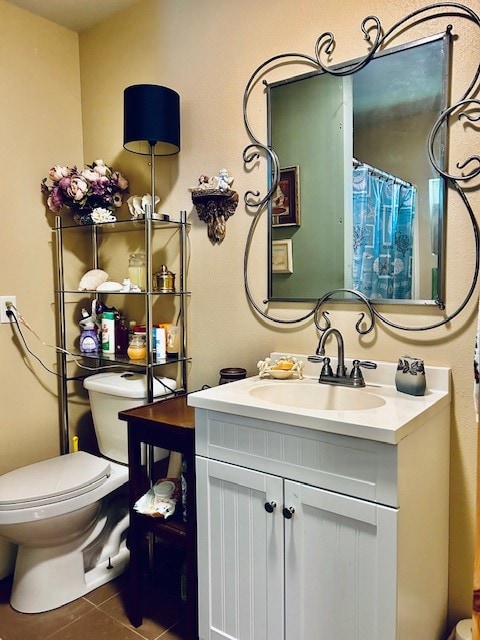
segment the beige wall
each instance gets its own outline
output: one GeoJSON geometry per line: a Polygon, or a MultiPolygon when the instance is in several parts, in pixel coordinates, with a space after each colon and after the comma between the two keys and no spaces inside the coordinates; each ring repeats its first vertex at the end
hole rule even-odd
{"type": "MultiPolygon", "coordinates": [[[[359,24],[367,13],[379,15],[387,28],[407,11],[423,6],[421,0],[409,0],[402,5],[376,0],[365,6],[353,0],[294,3],[289,0],[196,1],[145,0],[79,36],[84,156],[87,162],[99,157],[121,169],[130,180],[133,194],[147,192],[149,171],[144,160],[122,150],[123,88],[139,82],[169,85],[180,93],[182,114],[182,150],[178,156],[158,161],[158,190],[167,213],[187,209],[191,224],[189,282],[192,298],[189,307],[189,341],[192,359],[189,388],[193,390],[203,384],[216,384],[222,366],[245,366],[252,375],[257,361],[273,349],[312,352],[319,338],[312,323],[287,328],[262,321],[249,308],[243,286],[243,253],[251,217],[241,202],[235,215],[228,221],[226,240],[219,246],[210,245],[205,226],[194,212],[188,190],[202,173],[213,175],[224,165],[229,169],[241,198],[247,189],[264,188],[265,162],[252,172],[245,171],[241,153],[249,141],[243,125],[242,106],[243,90],[252,70],[270,55],[291,50],[313,54],[315,40],[322,30],[334,30],[337,39],[336,62],[365,52],[359,24]]],[[[0,24],[12,23],[11,46],[27,64],[33,57],[39,68],[13,94],[16,101],[24,94],[30,136],[19,125],[10,145],[14,157],[3,156],[3,172],[17,188],[3,193],[2,238],[8,238],[8,254],[2,253],[3,283],[16,295],[22,310],[42,336],[53,341],[52,281],[49,231],[36,185],[51,164],[81,161],[76,35],[13,8],[0,0],[0,24]],[[34,50],[33,38],[19,37],[27,31],[42,31],[38,51],[50,47],[42,64],[34,50]]],[[[347,355],[362,358],[392,360],[409,351],[422,356],[428,364],[452,366],[454,397],[452,413],[450,622],[470,614],[474,521],[476,434],[472,397],[472,359],[476,314],[474,302],[451,326],[426,333],[403,333],[380,326],[370,335],[360,339],[354,331],[358,308],[331,307],[331,321],[345,333],[347,355]]],[[[20,357],[8,327],[0,327],[0,341],[3,348],[2,403],[10,417],[2,421],[0,445],[9,446],[9,455],[0,457],[3,470],[27,462],[29,457],[43,457],[57,446],[54,401],[55,382],[33,363],[34,375],[20,357]],[[34,427],[24,397],[34,397],[34,427]],[[25,453],[27,443],[33,443],[33,453],[25,453]]],[[[449,205],[447,309],[453,309],[465,295],[474,263],[472,234],[458,197],[452,196],[449,205]]],[[[253,245],[249,273],[254,296],[260,303],[266,292],[266,224],[261,221],[253,245]]],[[[436,321],[441,316],[437,310],[416,308],[391,312],[396,321],[414,325],[436,321]]],[[[467,54],[455,69],[453,95],[458,97],[472,75],[476,55],[467,54]]],[[[266,113],[262,95],[255,93],[249,118],[258,136],[265,138],[266,113]]],[[[294,316],[298,310],[276,304],[269,310],[282,318],[294,316]]],[[[451,148],[453,161],[465,157],[464,138],[451,148]]],[[[6,110],[11,122],[6,131],[15,127],[18,105],[8,103],[6,110]]],[[[1,56],[0,73],[16,79],[1,56]]],[[[471,193],[473,208],[480,210],[480,196],[471,193]]]]}
{"type": "MultiPolygon", "coordinates": [[[[78,38],[76,34],[0,0],[0,139],[2,143],[0,166],[2,193],[0,200],[1,249],[0,254],[0,295],[16,295],[18,309],[41,340],[49,344],[55,344],[55,327],[51,233],[40,193],[40,182],[52,164],[59,162],[83,162],[78,46],[78,38]]],[[[10,325],[0,325],[0,351],[3,357],[0,372],[0,474],[25,464],[55,455],[59,452],[57,393],[57,381],[54,375],[47,373],[32,357],[26,357],[10,325]]],[[[52,349],[42,346],[32,333],[24,329],[25,336],[30,346],[50,368],[55,367],[56,356],[52,349]]],[[[0,576],[6,563],[4,544],[0,541],[0,576]]]]}

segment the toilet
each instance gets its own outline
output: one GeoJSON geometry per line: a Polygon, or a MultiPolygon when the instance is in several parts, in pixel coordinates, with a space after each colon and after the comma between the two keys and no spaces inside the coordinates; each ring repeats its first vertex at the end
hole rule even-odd
{"type": "MultiPolygon", "coordinates": [[[[19,468],[0,476],[0,535],[17,545],[18,549],[10,603],[13,608],[22,613],[38,613],[57,608],[82,596],[119,575],[126,569],[129,557],[126,541],[129,520],[127,483],[128,479],[127,424],[118,419],[118,412],[147,402],[146,375],[128,372],[94,374],[83,382],[89,394],[95,430],[101,457],[82,451],[67,454],[19,468]]],[[[169,393],[177,387],[175,381],[168,378],[154,379],[153,393],[155,398],[169,393]]],[[[169,451],[156,449],[156,460],[167,456],[169,451]]]]}

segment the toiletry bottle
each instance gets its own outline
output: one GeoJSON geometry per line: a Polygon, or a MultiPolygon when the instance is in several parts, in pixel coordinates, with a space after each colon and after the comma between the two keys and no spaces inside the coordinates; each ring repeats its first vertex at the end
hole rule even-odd
{"type": "Polygon", "coordinates": [[[113,311],[104,311],[102,315],[101,327],[102,329],[102,352],[109,354],[115,354],[115,315],[113,311]]]}
{"type": "Polygon", "coordinates": [[[116,324],[115,331],[115,351],[117,355],[127,355],[128,341],[129,343],[128,329],[126,325],[124,316],[119,316],[116,324]]]}
{"type": "Polygon", "coordinates": [[[156,334],[158,327],[157,325],[152,325],[152,329],[151,333],[152,337],[152,350],[153,358],[155,361],[156,357],[156,342],[157,338],[156,334]]]}
{"type": "Polygon", "coordinates": [[[155,330],[155,348],[154,346],[155,353],[155,357],[157,361],[166,358],[166,332],[164,327],[158,326],[155,330]]]}
{"type": "Polygon", "coordinates": [[[97,333],[97,328],[93,322],[91,323],[85,323],[80,337],[80,344],[79,342],[80,351],[84,353],[93,353],[99,351],[99,341],[97,333]]]}
{"type": "Polygon", "coordinates": [[[134,329],[137,324],[138,323],[134,320],[130,320],[128,323],[128,338],[130,342],[130,338],[133,336],[134,332],[134,329]]]}
{"type": "Polygon", "coordinates": [[[176,325],[169,324],[166,330],[166,349],[167,357],[174,358],[178,357],[179,353],[180,333],[180,327],[176,325]]]}

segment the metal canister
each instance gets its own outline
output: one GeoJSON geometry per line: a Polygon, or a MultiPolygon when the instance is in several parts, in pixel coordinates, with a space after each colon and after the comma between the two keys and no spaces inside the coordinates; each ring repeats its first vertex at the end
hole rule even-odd
{"type": "Polygon", "coordinates": [[[154,274],[154,283],[156,291],[165,292],[175,292],[175,274],[168,270],[167,265],[161,265],[160,271],[154,274]]]}

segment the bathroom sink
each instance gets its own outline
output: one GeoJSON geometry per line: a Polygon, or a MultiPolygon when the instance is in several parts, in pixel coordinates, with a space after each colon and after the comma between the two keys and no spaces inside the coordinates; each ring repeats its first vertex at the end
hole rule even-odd
{"type": "Polygon", "coordinates": [[[365,388],[352,388],[314,383],[300,384],[296,382],[277,383],[261,384],[250,389],[249,394],[254,398],[274,404],[305,409],[341,411],[349,410],[353,411],[373,409],[385,405],[385,399],[369,391],[365,388]]]}
{"type": "MultiPolygon", "coordinates": [[[[258,420],[298,427],[392,444],[396,444],[416,429],[432,416],[441,411],[450,404],[450,369],[429,366],[427,373],[427,390],[424,396],[413,396],[397,391],[394,383],[398,363],[377,361],[377,368],[364,370],[366,387],[356,388],[318,383],[322,363],[309,362],[306,354],[292,353],[287,355],[304,363],[303,378],[279,380],[256,376],[209,388],[189,394],[188,404],[196,408],[214,412],[218,418],[216,436],[221,439],[225,424],[239,416],[252,420],[251,427],[253,431],[239,430],[238,437],[256,442],[254,432],[258,420]]],[[[284,352],[272,352],[269,356],[272,361],[285,356],[284,352]]],[[[345,363],[350,371],[352,361],[347,359],[345,363]]],[[[332,366],[337,366],[333,357],[332,366]]]]}

